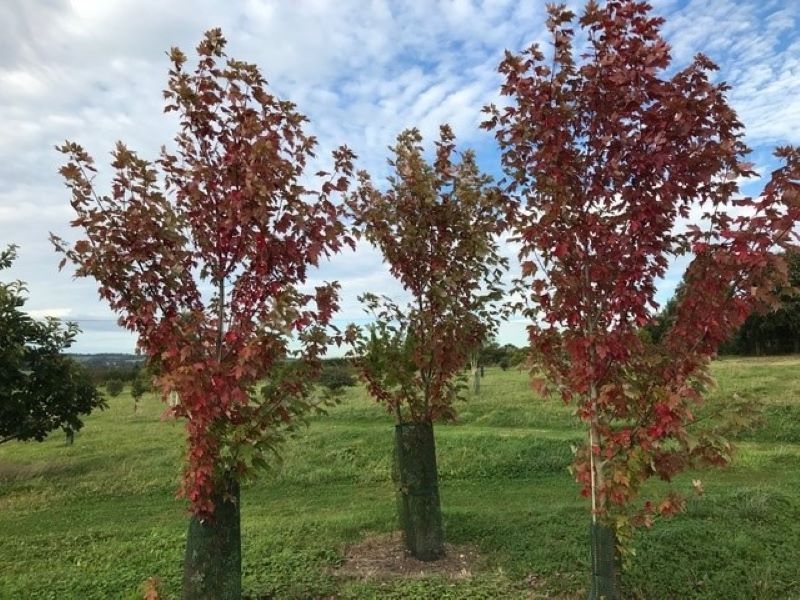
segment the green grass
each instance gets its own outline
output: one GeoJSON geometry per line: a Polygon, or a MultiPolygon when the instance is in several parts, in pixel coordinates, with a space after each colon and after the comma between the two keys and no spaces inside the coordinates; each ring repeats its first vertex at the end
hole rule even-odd
{"type": "MultiPolygon", "coordinates": [[[[346,545],[396,528],[394,499],[389,474],[393,421],[358,388],[349,389],[342,404],[314,421],[286,446],[283,466],[243,489],[244,585],[248,598],[400,598],[585,598],[587,578],[587,507],[566,469],[571,460],[570,443],[581,437],[581,430],[559,400],[534,400],[523,373],[488,369],[480,396],[461,405],[459,422],[435,427],[447,540],[477,547],[484,558],[470,579],[450,580],[439,577],[367,581],[335,575],[346,545]]],[[[178,597],[186,523],[185,504],[174,499],[182,452],[182,424],[159,418],[164,407],[154,398],[145,398],[141,415],[132,415],[132,400],[126,393],[110,401],[110,410],[91,416],[71,447],[57,433],[43,443],[8,443],[0,448],[0,598],[84,599],[141,598],[143,581],[157,576],[167,597],[178,597]]],[[[713,366],[720,383],[710,402],[721,402],[735,393],[763,403],[763,424],[741,436],[736,463],[728,469],[683,476],[676,484],[687,488],[691,477],[702,477],[707,493],[691,499],[685,513],[636,536],[637,555],[623,579],[627,597],[644,599],[713,598],[800,598],[800,381],[800,358],[767,360],[721,360],[713,366]]]]}

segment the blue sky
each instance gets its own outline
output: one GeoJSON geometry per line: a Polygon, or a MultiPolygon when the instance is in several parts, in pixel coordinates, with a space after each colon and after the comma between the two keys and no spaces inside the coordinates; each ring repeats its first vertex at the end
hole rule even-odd
{"type": "MultiPolygon", "coordinates": [[[[310,130],[320,138],[320,155],[345,142],[360,155],[359,163],[379,177],[385,173],[386,148],[401,129],[416,125],[432,141],[441,122],[451,123],[462,147],[474,146],[485,169],[496,172],[498,160],[490,135],[478,129],[481,106],[496,100],[500,79],[495,70],[505,49],[516,51],[536,40],[544,42],[544,0],[425,0],[398,2],[379,0],[244,0],[237,2],[202,0],[4,0],[0,6],[0,242],[19,244],[19,258],[9,276],[28,282],[29,298],[26,308],[38,316],[49,314],[79,321],[83,331],[73,349],[78,352],[130,352],[136,340],[115,325],[115,317],[98,299],[94,282],[57,271],[58,259],[47,240],[50,231],[69,237],[70,198],[57,173],[60,157],[52,147],[67,138],[83,144],[102,165],[118,138],[150,158],[174,136],[174,122],[163,115],[161,95],[168,66],[165,51],[176,44],[190,54],[205,29],[222,26],[231,56],[258,64],[276,93],[293,101],[311,120],[310,130]]],[[[685,65],[696,51],[706,53],[720,66],[719,78],[733,86],[728,98],[745,125],[757,170],[768,174],[772,167],[771,152],[776,145],[800,143],[800,2],[793,0],[653,0],[655,12],[667,18],[663,33],[672,46],[676,68],[685,65]]],[[[340,323],[364,319],[355,296],[367,290],[399,295],[400,291],[374,250],[362,244],[355,253],[344,252],[312,275],[319,279],[339,279],[344,290],[340,323]]],[[[510,322],[501,329],[500,342],[524,343],[524,322],[510,322]]],[[[667,299],[681,275],[677,264],[661,287],[658,297],[667,299]]],[[[746,188],[750,194],[760,189],[756,181],[746,188]]],[[[583,3],[568,2],[577,11],[583,3]]]]}

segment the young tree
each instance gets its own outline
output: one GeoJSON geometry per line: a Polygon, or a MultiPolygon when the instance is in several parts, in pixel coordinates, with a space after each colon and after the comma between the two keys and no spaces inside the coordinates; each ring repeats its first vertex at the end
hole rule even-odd
{"type": "Polygon", "coordinates": [[[478,348],[470,354],[470,367],[472,374],[472,393],[476,396],[480,394],[480,381],[484,376],[484,370],[487,365],[493,365],[502,366],[503,370],[508,369],[508,360],[506,356],[506,349],[501,347],[494,337],[496,333],[496,328],[489,329],[483,324],[479,322],[478,325],[484,333],[485,337],[478,348]]]}
{"type": "Polygon", "coordinates": [[[120,142],[113,152],[114,175],[110,196],[96,193],[93,185],[94,161],[78,144],[68,142],[58,149],[68,157],[60,171],[72,193],[71,203],[77,215],[72,224],[85,236],[72,245],[54,236],[56,249],[77,266],[77,275],[96,278],[100,294],[120,316],[120,324],[138,334],[138,346],[160,374],[156,381],[164,396],[177,398],[173,413],[186,419],[188,446],[182,491],[192,509],[184,567],[184,598],[239,598],[242,590],[239,525],[239,482],[268,460],[295,417],[310,408],[309,395],[328,341],[326,329],[337,306],[338,284],[324,284],[309,292],[301,290],[310,268],[351,241],[345,234],[331,195],[346,190],[354,156],[345,146],[334,152],[336,174],[317,173],[326,179],[318,192],[304,184],[307,163],[314,155],[316,140],[302,131],[306,120],[290,102],[273,97],[256,65],[226,58],[221,30],[208,31],[197,48],[198,64],[192,72],[185,70],[186,57],[178,48],[172,48],[165,111],[178,113],[179,125],[174,152],[164,149],[155,164],[141,158],[120,142]],[[254,394],[254,386],[267,376],[271,383],[267,394],[254,394]],[[274,370],[288,356],[288,367],[274,370]]]}
{"type": "MultiPolygon", "coordinates": [[[[23,282],[0,283],[0,444],[13,440],[44,440],[48,433],[60,427],[71,434],[83,427],[81,416],[89,414],[92,410],[106,407],[105,402],[92,383],[84,370],[75,362],[62,354],[73,342],[79,330],[74,323],[63,324],[54,318],[42,322],[36,321],[21,309],[25,303],[23,282]]],[[[0,270],[9,268],[16,256],[16,249],[13,245],[0,252],[0,270]]]]}
{"type": "Polygon", "coordinates": [[[519,55],[507,53],[499,68],[504,78],[501,92],[511,100],[505,108],[488,107],[485,126],[496,131],[510,193],[520,200],[512,225],[521,246],[522,280],[527,289],[530,345],[535,360],[566,402],[574,402],[587,430],[586,444],[576,454],[574,474],[591,501],[592,597],[618,598],[616,541],[624,540],[632,526],[681,510],[682,500],[673,492],[661,501],[636,503],[643,483],[653,475],[668,481],[680,470],[699,463],[727,463],[731,445],[722,439],[700,435],[692,429],[693,411],[710,382],[707,365],[717,348],[760,302],[768,300],[774,281],[784,276],[780,257],[769,251],[790,240],[798,211],[798,150],[786,147],[777,153],[787,164],[775,172],[760,199],[738,198],[737,180],[754,174],[746,163],[741,124],[725,100],[726,85],[711,83],[712,61],[699,54],[689,66],[668,76],[669,48],[658,32],[663,20],[650,15],[648,4],[631,0],[610,0],[602,6],[588,1],[578,24],[589,40],[577,59],[573,27],[575,16],[563,6],[550,5],[547,26],[553,38],[553,54],[547,58],[536,44],[519,55]],[[675,320],[659,345],[648,342],[638,331],[652,319],[656,281],[664,275],[671,257],[693,253],[675,320]]]}
{"type": "Polygon", "coordinates": [[[483,366],[482,361],[483,347],[487,343],[494,332],[493,324],[488,324],[484,322],[477,315],[470,315],[467,319],[471,318],[473,322],[472,326],[476,329],[473,335],[476,339],[476,343],[469,355],[469,368],[471,372],[471,390],[473,395],[478,396],[480,393],[480,380],[483,374],[482,372],[483,366]]]}
{"type": "Polygon", "coordinates": [[[124,389],[124,385],[123,381],[119,379],[114,378],[108,380],[105,385],[106,391],[108,395],[112,397],[116,397],[120,395],[124,389]]]}
{"type": "Polygon", "coordinates": [[[139,403],[143,395],[151,389],[150,381],[152,380],[152,376],[148,368],[141,368],[137,366],[134,371],[134,376],[131,385],[131,393],[134,403],[133,410],[134,414],[138,414],[139,410],[139,403]]]}
{"type": "Polygon", "coordinates": [[[497,319],[497,303],[503,295],[498,285],[507,263],[498,250],[498,237],[504,227],[501,196],[479,170],[471,150],[455,157],[454,135],[448,126],[442,126],[432,166],[424,159],[420,133],[415,128],[399,134],[390,164],[394,172],[387,191],[378,191],[367,174],[361,172],[359,188],[347,203],[361,234],[380,249],[389,268],[411,297],[407,306],[369,293],[362,298],[378,320],[356,344],[357,363],[370,393],[396,417],[395,466],[399,511],[407,548],[416,557],[426,561],[442,557],[444,550],[432,422],[438,419],[446,420],[455,418],[454,402],[462,390],[457,377],[470,355],[486,337],[482,330],[497,319]]]}
{"type": "Polygon", "coordinates": [[[326,392],[336,396],[341,395],[346,387],[353,387],[357,385],[357,380],[352,371],[352,368],[345,364],[324,364],[319,379],[319,384],[324,388],[326,392]]]}

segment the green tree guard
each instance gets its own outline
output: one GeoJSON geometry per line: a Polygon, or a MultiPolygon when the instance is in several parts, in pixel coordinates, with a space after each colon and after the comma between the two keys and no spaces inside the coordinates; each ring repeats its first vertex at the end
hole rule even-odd
{"type": "Polygon", "coordinates": [[[434,436],[432,423],[405,423],[395,426],[395,447],[393,477],[396,487],[396,496],[401,527],[403,531],[405,546],[412,556],[422,561],[434,561],[444,556],[444,537],[438,485],[434,436]]]}
{"type": "Polygon", "coordinates": [[[241,575],[240,491],[238,482],[233,477],[226,477],[222,486],[223,490],[213,495],[213,501],[216,508],[212,517],[205,520],[193,515],[189,523],[184,564],[182,600],[240,600],[242,591],[241,575]]]}
{"type": "Polygon", "coordinates": [[[618,600],[620,596],[620,584],[619,579],[621,563],[619,554],[616,547],[616,536],[612,527],[597,522],[591,524],[589,529],[590,541],[591,581],[589,600],[618,600]]]}

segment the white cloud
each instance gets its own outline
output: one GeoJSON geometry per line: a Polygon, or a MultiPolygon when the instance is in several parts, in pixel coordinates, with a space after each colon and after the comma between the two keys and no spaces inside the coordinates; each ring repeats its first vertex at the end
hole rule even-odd
{"type": "MultiPolygon", "coordinates": [[[[234,3],[145,0],[5,0],[0,6],[0,244],[20,243],[20,256],[10,276],[28,281],[32,311],[57,306],[113,323],[114,317],[97,298],[94,284],[54,270],[58,261],[47,240],[48,232],[68,233],[70,214],[68,194],[56,173],[60,159],[52,147],[68,138],[82,143],[103,166],[115,141],[121,138],[150,158],[174,133],[174,120],[163,116],[161,94],[168,66],[165,50],[177,44],[190,54],[205,29],[220,25],[229,41],[229,55],[258,64],[277,93],[294,101],[312,120],[310,128],[320,139],[321,165],[334,145],[348,143],[379,182],[386,171],[386,148],[404,127],[419,126],[431,146],[441,121],[452,123],[462,145],[475,145],[486,169],[498,173],[497,156],[489,135],[477,130],[481,106],[497,99],[499,83],[496,67],[505,49],[516,50],[543,39],[543,2],[500,0],[408,0],[304,0],[300,2],[250,0],[234,3]]],[[[679,66],[701,50],[721,65],[720,78],[732,83],[730,98],[746,126],[756,161],[771,169],[770,148],[778,143],[800,142],[800,42],[795,40],[800,22],[800,3],[777,0],[654,0],[655,7],[669,18],[665,30],[679,66]]],[[[399,291],[376,252],[360,247],[356,253],[344,252],[313,276],[343,281],[342,318],[361,314],[355,296],[367,289],[399,291]]],[[[77,349],[133,350],[132,337],[125,332],[99,335],[87,323],[77,349]]]]}

